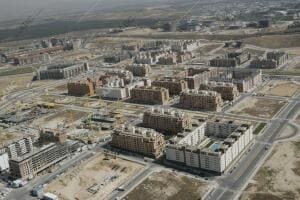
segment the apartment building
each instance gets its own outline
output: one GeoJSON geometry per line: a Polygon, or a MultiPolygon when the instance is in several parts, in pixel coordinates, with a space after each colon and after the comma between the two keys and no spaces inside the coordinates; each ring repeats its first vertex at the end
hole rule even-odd
{"type": "Polygon", "coordinates": [[[67,85],[68,93],[69,95],[80,96],[85,96],[83,95],[93,96],[95,94],[95,90],[97,85],[97,83],[89,78],[85,81],[68,82],[67,85]]]}
{"type": "Polygon", "coordinates": [[[162,80],[157,80],[152,82],[152,86],[158,87],[162,87],[168,89],[170,95],[178,95],[183,92],[187,90],[188,90],[188,83],[184,80],[178,80],[170,78],[166,78],[162,80]]]}
{"type": "Polygon", "coordinates": [[[163,153],[164,149],[165,143],[163,135],[151,129],[140,128],[132,126],[127,126],[123,125],[120,129],[115,129],[113,133],[112,134],[112,140],[111,145],[117,148],[118,148],[148,156],[156,158],[160,156],[163,153]]]}
{"type": "Polygon", "coordinates": [[[31,137],[29,136],[27,137],[23,137],[16,140],[11,143],[5,147],[6,151],[8,154],[9,158],[15,158],[20,157],[26,154],[31,152],[33,149],[33,142],[31,137]]]}
{"type": "Polygon", "coordinates": [[[178,41],[173,41],[171,45],[171,50],[174,51],[178,52],[189,51],[193,51],[200,47],[200,42],[195,40],[180,40],[178,41]]]}
{"type": "Polygon", "coordinates": [[[287,62],[288,58],[289,60],[289,56],[288,54],[284,52],[275,51],[273,52],[267,52],[266,57],[262,57],[252,60],[249,67],[251,68],[266,69],[275,69],[280,66],[287,62]]]}
{"type": "Polygon", "coordinates": [[[166,145],[166,160],[179,163],[188,167],[212,171],[220,174],[224,172],[241,153],[243,153],[244,149],[249,145],[253,138],[253,126],[249,124],[223,120],[216,120],[203,123],[203,124],[187,132],[181,133],[170,139],[169,144],[166,145]],[[200,128],[201,132],[197,132],[200,128]]]}
{"type": "Polygon", "coordinates": [[[50,55],[47,53],[43,53],[45,54],[24,54],[18,55],[12,58],[13,62],[13,64],[18,65],[23,65],[36,64],[50,61],[50,55]]]}
{"type": "Polygon", "coordinates": [[[213,67],[237,67],[237,66],[242,64],[246,62],[251,59],[251,54],[245,51],[241,51],[243,52],[230,52],[225,55],[226,56],[221,57],[217,57],[213,59],[210,60],[209,65],[213,67]]]}
{"type": "Polygon", "coordinates": [[[123,79],[119,79],[118,77],[118,79],[111,81],[103,86],[97,89],[96,92],[99,97],[106,99],[111,99],[120,100],[130,98],[131,94],[131,90],[136,87],[141,87],[145,86],[145,81],[143,80],[138,80],[133,82],[126,85],[124,83],[123,79]]]}
{"type": "Polygon", "coordinates": [[[89,69],[89,65],[88,63],[85,63],[81,64],[75,64],[77,65],[69,64],[55,65],[43,67],[40,68],[37,73],[37,78],[38,80],[51,79],[64,79],[74,77],[83,73],[87,72],[89,69]]]}
{"type": "Polygon", "coordinates": [[[151,104],[165,104],[169,102],[169,93],[168,89],[160,87],[156,87],[150,86],[152,87],[136,87],[131,90],[131,99],[133,102],[151,104]]]}
{"type": "Polygon", "coordinates": [[[225,101],[233,101],[239,96],[239,92],[237,87],[235,84],[226,82],[209,82],[206,84],[201,84],[199,89],[202,90],[208,90],[215,91],[221,94],[222,99],[225,101]]]}
{"type": "Polygon", "coordinates": [[[206,68],[189,68],[187,71],[187,75],[184,79],[188,84],[188,88],[191,89],[199,89],[199,86],[204,83],[208,81],[209,81],[210,78],[216,76],[220,73],[220,70],[216,68],[210,68],[212,69],[206,68]]]}
{"type": "Polygon", "coordinates": [[[144,77],[148,76],[151,72],[151,66],[147,64],[132,64],[134,65],[129,65],[125,67],[125,70],[127,70],[131,72],[132,72],[133,76],[144,77]]]}
{"type": "Polygon", "coordinates": [[[147,128],[150,128],[163,133],[166,134],[176,134],[186,129],[190,128],[192,123],[191,119],[188,114],[172,109],[154,108],[152,106],[152,108],[144,112],[143,117],[143,126],[147,128]]]}
{"type": "Polygon", "coordinates": [[[184,109],[195,110],[214,111],[218,112],[221,111],[223,102],[222,98],[220,94],[214,91],[200,90],[190,90],[187,92],[183,92],[180,96],[179,106],[184,109]]]}
{"type": "Polygon", "coordinates": [[[234,84],[237,85],[238,90],[240,93],[243,92],[247,92],[256,87],[262,84],[262,75],[260,70],[236,68],[231,68],[218,75],[210,78],[210,81],[219,82],[229,82],[234,84]]]}
{"type": "Polygon", "coordinates": [[[54,165],[69,156],[79,144],[78,142],[71,142],[61,145],[52,143],[45,146],[40,149],[37,149],[32,152],[21,157],[15,158],[9,160],[10,172],[10,176],[14,178],[19,179],[19,178],[24,180],[32,178],[46,169],[54,165]]]}

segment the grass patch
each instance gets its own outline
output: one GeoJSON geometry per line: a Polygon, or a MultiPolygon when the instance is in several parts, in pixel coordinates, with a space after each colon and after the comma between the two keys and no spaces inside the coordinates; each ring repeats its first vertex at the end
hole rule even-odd
{"type": "Polygon", "coordinates": [[[31,67],[21,67],[23,68],[11,69],[13,70],[2,71],[0,72],[0,76],[6,76],[15,75],[22,74],[31,73],[35,71],[35,69],[31,67]]]}
{"type": "Polygon", "coordinates": [[[258,135],[267,124],[268,123],[260,123],[256,128],[253,133],[254,135],[258,135]]]}

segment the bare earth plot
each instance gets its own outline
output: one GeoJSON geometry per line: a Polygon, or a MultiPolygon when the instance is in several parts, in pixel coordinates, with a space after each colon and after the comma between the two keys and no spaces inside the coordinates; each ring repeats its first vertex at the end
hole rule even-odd
{"type": "Polygon", "coordinates": [[[277,145],[270,156],[247,187],[245,191],[242,195],[241,200],[295,200],[300,199],[300,141],[296,142],[290,142],[277,145]]]}
{"type": "Polygon", "coordinates": [[[260,99],[252,97],[248,97],[233,107],[230,112],[234,114],[240,114],[254,116],[254,117],[271,118],[283,107],[286,102],[284,101],[275,100],[271,99],[260,99]]]}
{"type": "Polygon", "coordinates": [[[262,89],[259,93],[269,95],[282,96],[286,97],[290,97],[294,95],[300,88],[300,84],[288,81],[271,81],[270,83],[263,88],[262,89]]]}
{"type": "Polygon", "coordinates": [[[162,172],[156,172],[151,175],[126,196],[124,199],[129,200],[138,200],[142,199],[149,200],[182,200],[187,199],[185,200],[191,199],[196,200],[201,199],[204,195],[209,189],[208,184],[195,179],[178,174],[174,172],[160,171],[162,172]]]}
{"type": "Polygon", "coordinates": [[[57,195],[60,200],[87,200],[85,199],[94,200],[99,200],[104,199],[114,190],[118,187],[124,182],[137,173],[142,169],[141,165],[128,161],[117,158],[116,159],[112,158],[105,160],[105,156],[102,154],[96,154],[92,158],[76,167],[70,170],[63,176],[49,184],[46,188],[46,191],[51,192],[57,195]]]}
{"type": "Polygon", "coordinates": [[[5,145],[11,141],[17,138],[18,136],[19,138],[19,135],[15,133],[11,133],[4,131],[0,131],[0,147],[3,145],[5,145]]]}
{"type": "Polygon", "coordinates": [[[37,120],[33,122],[33,124],[44,127],[45,128],[57,128],[58,123],[59,124],[62,124],[69,125],[88,115],[87,113],[78,111],[71,110],[67,110],[65,111],[59,112],[53,115],[48,116],[37,120]]]}

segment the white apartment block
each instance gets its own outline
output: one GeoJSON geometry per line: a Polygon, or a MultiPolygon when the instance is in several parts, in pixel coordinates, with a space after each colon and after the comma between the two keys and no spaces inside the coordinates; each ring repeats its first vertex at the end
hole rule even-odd
{"type": "Polygon", "coordinates": [[[231,121],[218,120],[202,123],[199,127],[187,132],[178,135],[171,139],[169,144],[166,145],[166,159],[170,161],[174,161],[190,167],[202,169],[219,173],[223,173],[231,164],[244,150],[253,138],[253,126],[249,124],[243,124],[231,121]]]}
{"type": "Polygon", "coordinates": [[[6,151],[8,154],[9,158],[16,158],[24,155],[31,152],[33,149],[33,142],[31,138],[32,137],[24,137],[24,138],[17,140],[13,142],[6,147],[6,151]]]}
{"type": "Polygon", "coordinates": [[[100,96],[101,98],[114,99],[118,99],[120,100],[125,99],[130,97],[130,93],[131,89],[135,88],[136,86],[141,87],[145,85],[144,83],[146,82],[142,81],[138,81],[131,83],[127,85],[124,85],[124,82],[121,78],[120,80],[116,80],[96,90],[96,94],[100,96]]]}

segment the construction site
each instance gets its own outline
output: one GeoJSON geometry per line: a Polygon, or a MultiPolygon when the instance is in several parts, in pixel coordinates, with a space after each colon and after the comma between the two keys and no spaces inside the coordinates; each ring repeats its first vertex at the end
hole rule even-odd
{"type": "Polygon", "coordinates": [[[114,155],[110,155],[101,153],[98,153],[86,161],[82,162],[81,164],[71,169],[67,172],[59,177],[48,185],[45,189],[47,191],[55,194],[62,200],[71,200],[75,199],[79,200],[83,200],[87,199],[94,200],[106,199],[111,192],[121,186],[124,182],[128,181],[131,177],[138,173],[143,167],[142,165],[118,158],[114,155]]]}

